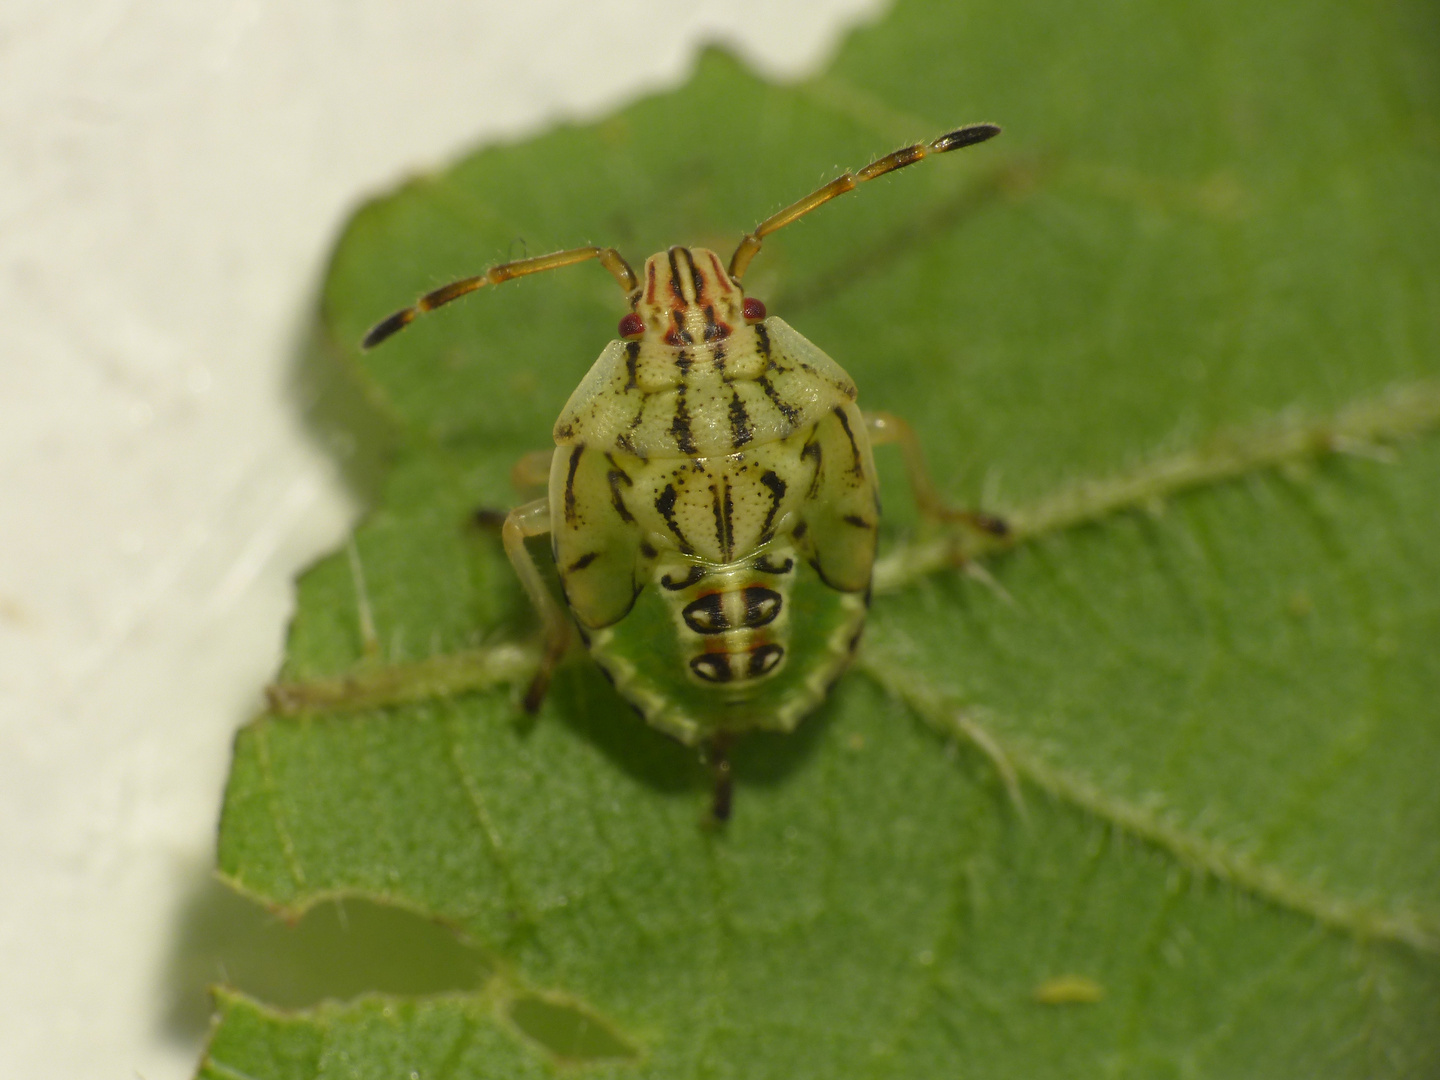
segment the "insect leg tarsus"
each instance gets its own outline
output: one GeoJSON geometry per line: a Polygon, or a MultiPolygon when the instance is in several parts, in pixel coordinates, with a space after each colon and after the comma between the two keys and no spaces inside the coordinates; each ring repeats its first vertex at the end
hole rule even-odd
{"type": "Polygon", "coordinates": [[[544,649],[539,666],[524,696],[523,702],[526,712],[537,711],[547,691],[551,674],[568,647],[570,632],[569,620],[548,587],[538,567],[526,547],[526,539],[547,534],[551,531],[550,509],[547,499],[539,499],[515,509],[506,518],[502,533],[505,549],[520,580],[541,618],[544,637],[544,649]]]}
{"type": "Polygon", "coordinates": [[[1010,528],[1003,518],[980,511],[949,506],[938,495],[925,462],[922,446],[912,426],[902,418],[892,413],[882,411],[863,414],[872,445],[898,444],[907,477],[918,509],[923,516],[933,521],[956,522],[992,536],[1003,537],[1009,534],[1010,528]]]}

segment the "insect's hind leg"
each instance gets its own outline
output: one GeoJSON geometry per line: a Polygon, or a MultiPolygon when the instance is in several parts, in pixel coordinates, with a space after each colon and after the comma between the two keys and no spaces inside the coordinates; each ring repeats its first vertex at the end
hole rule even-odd
{"type": "Polygon", "coordinates": [[[898,444],[905,470],[917,507],[922,515],[932,521],[961,523],[977,531],[994,536],[1006,536],[1010,527],[1002,518],[979,511],[952,507],[942,501],[936,491],[925,463],[921,444],[910,424],[897,415],[884,411],[863,414],[872,445],[898,444]]]}
{"type": "Polygon", "coordinates": [[[555,598],[526,546],[526,539],[549,534],[551,530],[550,510],[547,500],[542,498],[516,508],[505,518],[502,533],[505,549],[520,580],[541,618],[544,637],[544,650],[539,666],[524,696],[523,702],[526,712],[535,712],[543,700],[554,668],[565,654],[570,639],[570,624],[565,612],[555,598]]]}

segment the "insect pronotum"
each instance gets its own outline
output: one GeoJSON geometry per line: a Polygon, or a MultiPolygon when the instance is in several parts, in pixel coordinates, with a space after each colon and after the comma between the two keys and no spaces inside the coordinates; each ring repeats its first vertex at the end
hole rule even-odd
{"type": "Polygon", "coordinates": [[[517,476],[548,470],[548,495],[510,511],[503,524],[504,546],[544,625],[544,652],[523,703],[537,709],[574,628],[617,690],[654,727],[706,752],[715,772],[712,817],[723,821],[730,813],[729,740],[747,729],[790,731],[820,704],[856,649],[868,607],[880,510],[871,446],[898,442],[921,513],[1003,533],[1004,522],[982,513],[949,509],[934,494],[913,429],[895,415],[859,411],[855,385],[838,363],[744,292],[741,279],[767,236],[862,183],[941,153],[986,141],[1001,131],[994,124],[974,124],[896,151],[823,186],[763,221],[741,240],[726,266],[712,250],[676,246],[648,258],[639,278],[615,248],[590,246],[509,262],[431,292],[375,325],[362,346],[376,346],[421,315],[485,286],[594,259],[615,277],[630,307],[612,340],[573,393],[553,428],[555,449],[517,466],[517,476]],[[564,597],[553,596],[525,541],[548,534],[564,597]]]}

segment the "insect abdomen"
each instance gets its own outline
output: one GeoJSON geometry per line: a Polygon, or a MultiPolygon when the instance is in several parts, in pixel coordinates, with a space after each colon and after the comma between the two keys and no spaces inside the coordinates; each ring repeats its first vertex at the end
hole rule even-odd
{"type": "Polygon", "coordinates": [[[745,559],[722,566],[676,555],[665,562],[624,620],[591,635],[590,650],[621,692],[652,725],[691,745],[718,733],[758,729],[788,731],[817,706],[848,661],[865,618],[866,596],[831,589],[784,538],[745,559]]]}
{"type": "Polygon", "coordinates": [[[675,618],[675,629],[690,677],[704,684],[723,689],[729,694],[746,697],[761,682],[775,675],[783,667],[789,640],[789,582],[794,559],[789,557],[778,565],[762,559],[707,570],[694,563],[686,579],[676,583],[669,574],[659,574],[660,587],[675,618]],[[770,569],[757,569],[755,561],[770,569]]]}

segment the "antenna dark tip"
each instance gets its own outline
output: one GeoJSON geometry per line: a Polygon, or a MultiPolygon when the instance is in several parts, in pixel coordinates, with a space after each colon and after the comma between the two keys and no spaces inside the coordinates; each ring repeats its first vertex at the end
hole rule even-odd
{"type": "Polygon", "coordinates": [[[415,309],[407,308],[396,312],[383,320],[371,329],[362,340],[361,346],[362,350],[368,350],[378,345],[408,325],[415,318],[415,309]]]}
{"type": "Polygon", "coordinates": [[[998,125],[987,123],[980,123],[966,126],[946,134],[934,140],[929,146],[934,152],[941,153],[977,144],[988,140],[1000,134],[1002,130],[998,125]]]}

